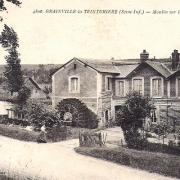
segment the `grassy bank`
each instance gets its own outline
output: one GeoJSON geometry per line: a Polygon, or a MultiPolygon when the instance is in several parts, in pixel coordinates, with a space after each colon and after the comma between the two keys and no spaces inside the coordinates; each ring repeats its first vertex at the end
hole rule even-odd
{"type": "Polygon", "coordinates": [[[18,126],[13,125],[13,126],[6,125],[2,124],[0,124],[0,135],[6,136],[9,137],[20,140],[25,141],[29,141],[36,142],[37,140],[38,135],[39,137],[39,132],[29,131],[22,129],[18,126]]]}
{"type": "MultiPolygon", "coordinates": [[[[26,141],[37,142],[38,137],[39,139],[40,132],[32,131],[28,131],[24,129],[22,129],[22,127],[18,125],[10,125],[0,124],[0,135],[9,137],[15,139],[21,140],[22,141],[26,141]]],[[[66,132],[61,131],[61,129],[56,128],[51,130],[46,136],[47,136],[47,141],[50,142],[56,142],[61,141],[67,139],[74,139],[79,137],[79,132],[82,131],[95,131],[93,130],[89,130],[89,129],[73,127],[74,128],[68,127],[67,130],[68,128],[67,132],[65,131],[66,132]]]]}
{"type": "Polygon", "coordinates": [[[135,168],[137,168],[151,172],[158,173],[166,176],[170,176],[180,178],[180,156],[176,156],[167,154],[159,153],[155,153],[144,151],[139,151],[120,147],[120,148],[96,147],[89,148],[87,147],[77,147],[79,148],[75,148],[75,151],[81,154],[86,155],[92,156],[94,157],[103,159],[129,166],[135,168]]]}

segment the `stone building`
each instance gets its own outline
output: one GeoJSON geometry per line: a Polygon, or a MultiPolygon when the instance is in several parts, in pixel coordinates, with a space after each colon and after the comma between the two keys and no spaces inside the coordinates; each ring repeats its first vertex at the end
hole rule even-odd
{"type": "Polygon", "coordinates": [[[179,54],[177,50],[173,51],[170,58],[159,59],[153,58],[149,58],[149,53],[144,50],[143,51],[138,59],[108,60],[94,60],[90,59],[74,58],[66,63],[52,75],[52,103],[55,108],[57,104],[64,99],[76,98],[85,104],[90,109],[97,114],[100,120],[100,124],[104,124],[111,120],[115,119],[116,112],[123,103],[125,102],[127,94],[132,91],[138,91],[141,95],[151,97],[153,102],[156,107],[156,117],[153,123],[157,123],[156,121],[166,120],[167,118],[171,119],[171,123],[178,124],[178,117],[180,117],[180,65],[179,54]]]}

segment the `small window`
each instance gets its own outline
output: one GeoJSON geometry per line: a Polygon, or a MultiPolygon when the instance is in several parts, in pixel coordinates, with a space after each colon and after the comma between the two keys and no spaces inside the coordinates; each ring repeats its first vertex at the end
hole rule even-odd
{"type": "Polygon", "coordinates": [[[76,63],[75,65],[74,63],[74,69],[78,68],[77,67],[76,63]]]}
{"type": "Polygon", "coordinates": [[[74,93],[78,93],[79,91],[79,78],[77,77],[71,77],[70,80],[69,88],[70,92],[74,93]]]}
{"type": "Polygon", "coordinates": [[[106,77],[106,84],[105,82],[106,90],[110,91],[111,89],[112,91],[112,78],[110,77],[106,77]]]}
{"type": "Polygon", "coordinates": [[[152,123],[156,123],[157,121],[156,113],[154,109],[151,111],[151,119],[152,123]]]}
{"type": "Polygon", "coordinates": [[[116,84],[116,95],[122,97],[126,96],[125,95],[125,82],[123,81],[117,81],[116,84]]]}
{"type": "Polygon", "coordinates": [[[143,87],[144,89],[143,79],[141,78],[134,78],[132,81],[132,90],[137,92],[142,95],[143,95],[144,91],[143,87]]]}

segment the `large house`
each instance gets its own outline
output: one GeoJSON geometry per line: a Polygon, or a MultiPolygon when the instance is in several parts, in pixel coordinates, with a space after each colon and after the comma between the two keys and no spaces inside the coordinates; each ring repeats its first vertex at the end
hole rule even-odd
{"type": "Polygon", "coordinates": [[[132,91],[137,91],[142,95],[151,97],[153,102],[156,107],[156,118],[153,118],[154,123],[158,123],[155,121],[167,120],[173,124],[180,125],[180,120],[178,123],[178,117],[180,117],[180,53],[176,50],[173,51],[170,58],[164,59],[149,58],[149,53],[143,50],[139,59],[109,60],[95,60],[78,58],[74,58],[65,64],[52,75],[52,103],[55,108],[57,104],[64,99],[75,98],[86,104],[87,107],[97,114],[100,120],[100,124],[104,124],[111,119],[115,119],[116,112],[123,103],[125,102],[127,94],[132,91]]]}

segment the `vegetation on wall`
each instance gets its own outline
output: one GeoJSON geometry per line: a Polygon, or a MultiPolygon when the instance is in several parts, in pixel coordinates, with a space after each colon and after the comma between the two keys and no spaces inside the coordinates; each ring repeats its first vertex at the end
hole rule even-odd
{"type": "Polygon", "coordinates": [[[64,119],[68,121],[72,121],[72,126],[80,127],[85,128],[97,128],[98,124],[97,115],[88,108],[87,107],[86,105],[79,100],[75,98],[71,98],[67,99],[63,99],[57,106],[57,108],[56,108],[60,115],[61,120],[65,120],[64,119]],[[69,115],[69,117],[67,116],[65,115],[69,115]]]}

